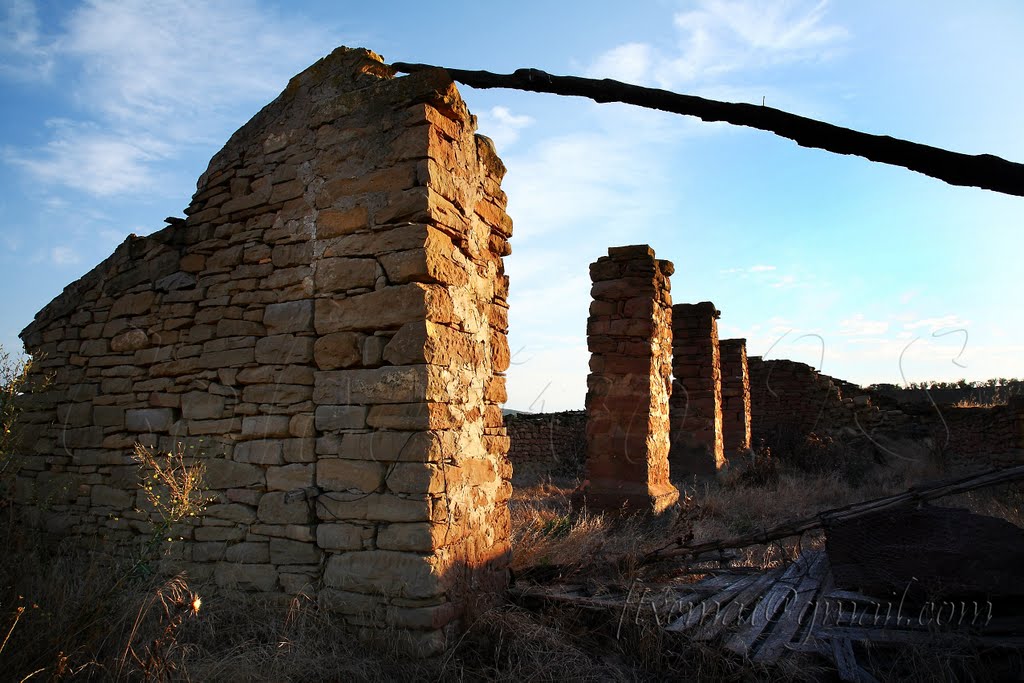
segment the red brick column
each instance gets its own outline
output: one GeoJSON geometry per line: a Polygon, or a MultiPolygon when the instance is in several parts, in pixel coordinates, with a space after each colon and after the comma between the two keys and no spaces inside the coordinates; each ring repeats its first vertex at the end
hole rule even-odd
{"type": "Polygon", "coordinates": [[[723,426],[723,444],[726,455],[749,449],[751,441],[750,410],[750,388],[745,339],[720,340],[721,381],[723,426]]]}
{"type": "Polygon", "coordinates": [[[696,304],[678,304],[673,307],[673,372],[674,380],[671,403],[672,436],[670,458],[673,474],[682,476],[715,474],[724,463],[720,355],[716,321],[720,313],[710,301],[696,304]]]}
{"type": "Polygon", "coordinates": [[[592,509],[661,512],[678,500],[678,492],[668,480],[669,422],[668,402],[671,389],[671,299],[669,278],[674,269],[671,262],[655,259],[654,250],[646,245],[609,248],[608,255],[591,264],[593,300],[588,321],[588,346],[592,353],[587,398],[587,473],[589,484],[584,493],[587,506],[592,509]]]}

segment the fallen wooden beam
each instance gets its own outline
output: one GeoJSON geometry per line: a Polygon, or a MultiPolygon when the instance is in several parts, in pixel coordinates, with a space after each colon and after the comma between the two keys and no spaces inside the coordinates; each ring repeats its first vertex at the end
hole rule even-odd
{"type": "MultiPolygon", "coordinates": [[[[771,132],[794,141],[801,146],[822,149],[839,154],[860,156],[869,160],[903,167],[957,186],[973,186],[1015,196],[1024,196],[1024,165],[989,154],[969,155],[891,137],[860,132],[761,105],[723,102],[615,81],[552,75],[536,69],[520,69],[511,74],[498,74],[486,71],[445,68],[453,80],[475,88],[506,88],[589,98],[599,103],[620,102],[699,118],[709,122],[721,121],[771,132]]],[[[431,69],[444,68],[425,64],[397,62],[391,66],[398,72],[409,73],[431,69]]]]}

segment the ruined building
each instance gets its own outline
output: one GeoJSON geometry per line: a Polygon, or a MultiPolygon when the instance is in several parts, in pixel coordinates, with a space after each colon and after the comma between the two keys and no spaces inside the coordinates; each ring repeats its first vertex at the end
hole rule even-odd
{"type": "Polygon", "coordinates": [[[200,178],[185,220],[146,237],[130,236],[113,254],[48,304],[21,335],[29,351],[44,357],[36,371],[54,376],[22,418],[29,451],[17,482],[19,510],[27,522],[85,544],[100,541],[105,549],[137,546],[150,528],[132,449],[136,441],[165,453],[179,448],[204,462],[210,503],[202,517],[180,528],[166,565],[187,569],[192,580],[278,597],[308,592],[340,613],[355,629],[404,632],[419,652],[436,652],[467,609],[505,587],[509,554],[510,469],[501,411],[508,364],[505,257],[512,230],[500,184],[505,170],[488,139],[474,134],[475,123],[448,74],[439,69],[399,78],[371,51],[340,48],[292,79],[282,94],[233,135],[200,178]]]}
{"type": "MultiPolygon", "coordinates": [[[[16,483],[17,513],[25,523],[77,544],[115,555],[135,552],[151,539],[153,510],[139,484],[135,445],[204,463],[207,506],[201,515],[175,527],[164,570],[186,569],[194,582],[281,600],[305,592],[364,635],[399,634],[421,655],[441,651],[464,619],[495,600],[507,585],[510,543],[508,438],[500,406],[506,399],[508,282],[503,265],[513,230],[500,184],[505,170],[488,139],[475,134],[475,122],[446,71],[434,69],[399,78],[372,51],[341,48],[290,80],[284,92],[231,137],[200,178],[185,219],[147,237],[132,237],[43,309],[21,335],[28,351],[39,357],[20,425],[25,447],[16,483]]],[[[671,265],[645,244],[612,248],[591,266],[593,300],[587,329],[591,360],[586,413],[558,423],[566,449],[531,440],[552,453],[586,452],[587,506],[659,513],[680,495],[668,476],[712,475],[765,429],[815,425],[823,402],[857,418],[833,385],[794,366],[776,367],[746,356],[743,340],[719,341],[714,304],[671,304],[671,265]]],[[[972,419],[972,434],[996,424],[1011,449],[1024,432],[1021,407],[972,419]]]]}

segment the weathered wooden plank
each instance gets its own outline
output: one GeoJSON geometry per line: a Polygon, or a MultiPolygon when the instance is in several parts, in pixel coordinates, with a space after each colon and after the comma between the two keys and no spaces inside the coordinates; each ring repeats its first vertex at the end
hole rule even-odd
{"type": "Polygon", "coordinates": [[[770,662],[776,660],[795,636],[800,627],[800,620],[806,608],[818,594],[827,566],[827,559],[824,553],[819,551],[814,556],[809,569],[800,582],[792,598],[781,613],[779,620],[752,657],[755,662],[770,662]]]}
{"type": "Polygon", "coordinates": [[[756,605],[766,589],[775,582],[782,573],[782,568],[777,568],[763,574],[737,594],[729,603],[724,605],[710,622],[705,621],[692,636],[697,641],[708,641],[718,636],[723,630],[732,625],[738,625],[745,619],[749,619],[752,612],[751,605],[756,605]]]}
{"type": "Polygon", "coordinates": [[[748,573],[722,573],[711,577],[690,585],[692,590],[705,594],[713,593],[729,587],[742,578],[751,575],[748,573]]]}
{"type": "Polygon", "coordinates": [[[899,620],[906,621],[906,616],[900,616],[899,605],[884,601],[869,601],[865,602],[850,600],[841,600],[829,597],[819,599],[815,615],[817,625],[823,626],[838,625],[879,628],[900,626],[899,620]]]}
{"type": "Polygon", "coordinates": [[[847,683],[878,683],[877,679],[861,667],[857,663],[851,640],[840,638],[829,639],[830,652],[841,680],[847,683]]]}
{"type": "Polygon", "coordinates": [[[824,638],[844,638],[852,641],[877,643],[934,646],[940,646],[946,643],[960,643],[969,642],[983,645],[1013,647],[1024,647],[1024,635],[977,635],[962,631],[939,632],[920,630],[909,630],[886,628],[865,628],[834,626],[817,628],[818,636],[824,638]]]}
{"type": "Polygon", "coordinates": [[[667,627],[667,631],[679,631],[688,629],[693,627],[709,618],[713,618],[725,604],[731,601],[733,597],[751,584],[757,581],[759,577],[755,575],[747,575],[740,578],[722,590],[706,598],[692,609],[687,609],[687,614],[679,618],[667,627]]]}
{"type": "Polygon", "coordinates": [[[866,595],[862,593],[848,590],[832,589],[834,590],[823,591],[823,597],[827,599],[846,600],[861,602],[878,602],[878,599],[866,595]]]}
{"type": "Polygon", "coordinates": [[[735,653],[745,655],[751,652],[754,644],[761,636],[775,615],[782,607],[786,600],[807,570],[811,555],[818,551],[809,551],[802,554],[791,564],[777,581],[769,588],[752,612],[750,620],[728,638],[724,647],[735,653]]]}

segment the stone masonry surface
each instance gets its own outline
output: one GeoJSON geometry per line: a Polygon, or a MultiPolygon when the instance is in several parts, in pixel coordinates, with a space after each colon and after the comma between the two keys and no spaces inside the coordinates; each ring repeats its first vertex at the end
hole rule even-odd
{"type": "Polygon", "coordinates": [[[694,475],[714,475],[724,464],[721,367],[717,322],[720,313],[711,301],[695,304],[677,304],[672,307],[672,367],[674,379],[671,402],[672,437],[670,459],[673,477],[678,478],[694,475]]]}
{"type": "Polygon", "coordinates": [[[668,459],[669,437],[668,401],[671,390],[671,349],[672,343],[670,277],[674,269],[670,261],[658,260],[649,245],[609,247],[608,255],[591,264],[592,298],[587,330],[591,357],[586,402],[587,474],[586,505],[594,509],[660,512],[676,502],[679,493],[669,481],[668,459]]]}
{"type": "Polygon", "coordinates": [[[745,339],[729,339],[719,341],[721,367],[722,421],[723,446],[726,457],[749,449],[751,444],[751,411],[749,378],[745,339]]]}
{"type": "Polygon", "coordinates": [[[37,373],[53,373],[50,388],[30,396],[23,419],[27,447],[18,486],[19,512],[26,521],[55,534],[116,552],[144,541],[149,514],[132,457],[134,443],[203,459],[211,503],[201,517],[172,531],[184,538],[164,561],[165,570],[181,569],[224,594],[241,591],[281,598],[310,591],[361,633],[398,632],[421,654],[439,651],[477,597],[495,595],[506,586],[509,553],[511,472],[500,405],[506,400],[508,280],[502,267],[512,229],[500,183],[505,170],[488,139],[474,134],[475,122],[445,71],[435,70],[399,78],[370,50],[340,48],[292,79],[282,94],[233,135],[199,180],[185,221],[145,237],[131,236],[109,257],[44,308],[22,334],[28,351],[43,355],[37,373]],[[305,500],[287,494],[306,489],[305,500]]]}
{"type": "Polygon", "coordinates": [[[783,452],[799,443],[811,433],[867,438],[875,442],[882,458],[895,453],[886,444],[901,438],[928,443],[942,464],[953,471],[964,471],[993,466],[1008,466],[1024,463],[1024,399],[1010,399],[1008,405],[968,408],[934,404],[902,405],[883,394],[876,394],[851,383],[821,374],[808,365],[788,360],[764,360],[759,357],[749,357],[753,445],[765,444],[783,452]]]}
{"type": "Polygon", "coordinates": [[[574,478],[583,474],[586,450],[586,411],[566,411],[558,413],[537,414],[519,413],[504,416],[510,442],[508,457],[513,467],[513,486],[534,484],[549,476],[574,478]]]}

